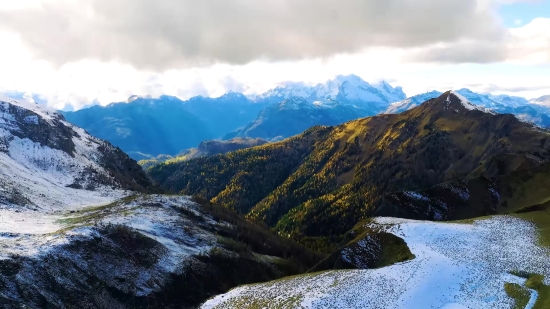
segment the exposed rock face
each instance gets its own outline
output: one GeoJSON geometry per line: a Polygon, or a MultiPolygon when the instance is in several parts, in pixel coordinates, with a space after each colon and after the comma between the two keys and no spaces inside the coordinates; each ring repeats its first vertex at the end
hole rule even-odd
{"type": "Polygon", "coordinates": [[[386,196],[384,206],[380,210],[380,215],[389,210],[399,209],[401,215],[406,217],[427,220],[456,220],[505,213],[521,212],[528,207],[548,199],[548,188],[550,184],[550,166],[549,162],[543,163],[533,156],[515,156],[508,154],[494,159],[496,166],[502,165],[507,168],[500,170],[503,176],[493,177],[478,177],[439,184],[427,190],[398,192],[391,193],[386,196]],[[515,171],[507,171],[511,167],[516,167],[515,171]],[[524,192],[528,190],[528,195],[524,192]]]}
{"type": "Polygon", "coordinates": [[[149,192],[157,190],[150,182],[139,165],[119,149],[107,142],[93,137],[83,130],[67,122],[62,115],[36,104],[8,99],[0,99],[0,172],[3,188],[0,192],[0,200],[2,204],[30,205],[53,208],[57,204],[66,205],[74,203],[68,199],[72,196],[94,195],[98,197],[112,194],[119,196],[126,190],[149,192]],[[78,190],[95,191],[95,193],[82,192],[78,190]],[[62,198],[52,198],[52,194],[62,198]]]}

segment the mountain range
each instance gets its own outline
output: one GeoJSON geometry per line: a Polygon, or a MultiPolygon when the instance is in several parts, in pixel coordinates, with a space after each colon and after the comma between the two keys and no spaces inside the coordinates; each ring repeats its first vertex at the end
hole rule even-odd
{"type": "MultiPolygon", "coordinates": [[[[547,308],[550,303],[550,215],[548,186],[550,154],[550,131],[507,114],[496,113],[493,106],[478,106],[467,99],[468,93],[449,91],[398,114],[382,114],[350,121],[334,126],[315,126],[296,136],[276,142],[245,139],[203,142],[199,148],[185,152],[183,160],[170,160],[149,168],[145,174],[136,162],[117,147],[66,121],[62,115],[39,104],[0,98],[0,307],[9,308],[300,308],[547,308]]],[[[293,97],[284,104],[294,105],[293,97]]]]}
{"type": "Polygon", "coordinates": [[[310,102],[321,101],[336,101],[345,104],[357,105],[365,109],[374,114],[384,110],[388,103],[402,100],[407,97],[400,86],[395,88],[383,81],[373,85],[366,82],[356,75],[351,75],[345,76],[339,75],[332,80],[312,86],[309,86],[302,83],[291,83],[285,86],[272,89],[263,94],[251,97],[256,101],[267,100],[276,103],[295,97],[302,98],[310,102]]]}
{"type": "Polygon", "coordinates": [[[95,136],[108,140],[122,149],[136,159],[146,159],[163,154],[174,155],[185,149],[195,147],[202,141],[215,139],[232,130],[252,120],[263,107],[261,103],[254,103],[242,95],[230,93],[216,99],[196,97],[184,102],[175,97],[163,96],[157,99],[141,97],[132,97],[125,103],[114,103],[104,107],[96,106],[74,112],[66,112],[62,113],[69,121],[85,129],[95,136]]]}
{"type": "MultiPolygon", "coordinates": [[[[185,101],[169,96],[163,96],[156,98],[133,96],[125,102],[114,103],[104,107],[96,106],[74,112],[62,112],[67,120],[83,128],[95,136],[108,140],[138,160],[149,159],[159,156],[174,156],[184,150],[197,147],[203,140],[230,139],[236,137],[260,138],[275,141],[294,136],[315,125],[336,125],[351,120],[383,113],[397,113],[407,110],[441,94],[441,92],[433,91],[407,98],[401,87],[393,87],[386,82],[371,84],[354,75],[336,77],[326,82],[311,86],[303,83],[290,83],[270,90],[263,94],[248,96],[232,92],[217,98],[195,97],[185,101]]],[[[547,102],[548,97],[530,100],[519,97],[475,93],[467,89],[461,89],[456,91],[475,104],[488,108],[499,113],[510,113],[525,121],[531,122],[543,127],[550,126],[550,106],[547,102]]]]}
{"type": "Polygon", "coordinates": [[[225,139],[237,137],[248,137],[261,138],[272,141],[282,140],[282,139],[302,133],[309,128],[316,125],[337,125],[351,120],[360,118],[371,115],[368,111],[355,105],[342,104],[335,101],[316,101],[312,103],[303,98],[293,97],[282,102],[273,104],[267,107],[260,112],[255,120],[238,130],[230,133],[224,136],[225,139]]]}

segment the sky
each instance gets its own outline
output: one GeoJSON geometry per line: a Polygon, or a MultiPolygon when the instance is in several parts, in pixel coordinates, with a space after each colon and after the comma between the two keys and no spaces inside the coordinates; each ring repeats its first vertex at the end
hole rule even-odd
{"type": "Polygon", "coordinates": [[[0,0],[0,92],[9,93],[20,92],[59,109],[79,109],[90,105],[124,101],[132,95],[173,95],[183,99],[198,95],[217,97],[232,90],[247,94],[260,93],[287,82],[298,81],[313,84],[326,81],[337,75],[355,74],[370,82],[385,80],[394,86],[402,86],[408,96],[432,90],[442,91],[467,87],[474,91],[514,95],[532,98],[550,94],[550,0],[261,0],[0,0]]]}

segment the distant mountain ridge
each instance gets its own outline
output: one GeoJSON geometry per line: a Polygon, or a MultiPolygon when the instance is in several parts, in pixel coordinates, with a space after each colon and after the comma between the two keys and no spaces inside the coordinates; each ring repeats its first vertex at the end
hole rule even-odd
{"type": "MultiPolygon", "coordinates": [[[[241,93],[231,92],[217,98],[211,98],[199,96],[183,101],[173,96],[160,96],[159,98],[132,96],[124,102],[110,104],[104,107],[97,106],[72,112],[63,112],[67,120],[85,129],[93,135],[109,141],[137,160],[149,159],[162,155],[175,156],[183,150],[197,147],[203,141],[239,137],[262,138],[274,141],[283,139],[300,133],[313,125],[335,125],[351,120],[383,113],[399,113],[414,107],[426,100],[438,96],[441,92],[433,91],[407,98],[401,87],[393,87],[388,82],[368,83],[356,75],[340,76],[316,85],[295,82],[274,88],[262,94],[245,96],[241,93]]],[[[550,104],[547,96],[531,100],[519,97],[476,93],[465,88],[455,91],[475,104],[502,113],[512,113],[520,119],[544,127],[550,126],[550,104]]],[[[19,96],[24,94],[14,93],[19,96]]]]}
{"type": "Polygon", "coordinates": [[[296,83],[272,89],[265,93],[251,97],[257,100],[265,100],[280,101],[296,97],[304,99],[310,102],[321,101],[336,101],[345,104],[355,104],[371,112],[376,113],[380,111],[390,103],[405,99],[406,96],[401,87],[394,87],[383,81],[373,85],[366,82],[356,75],[351,75],[345,76],[339,75],[335,79],[312,86],[308,86],[300,83],[296,83]]]}
{"type": "Polygon", "coordinates": [[[347,121],[373,115],[371,112],[355,105],[345,104],[330,100],[328,101],[316,101],[312,103],[300,97],[292,97],[277,104],[272,104],[261,111],[256,119],[237,131],[231,132],[224,136],[224,140],[237,137],[260,138],[273,141],[280,140],[299,134],[312,127],[318,125],[338,125],[347,121]]]}
{"type": "MultiPolygon", "coordinates": [[[[278,104],[288,99],[300,98],[309,104],[302,104],[294,111],[297,115],[304,109],[320,108],[316,102],[328,103],[335,102],[350,107],[333,109],[332,112],[343,112],[349,115],[326,116],[328,112],[313,116],[318,121],[310,121],[302,125],[290,123],[292,127],[298,125],[299,129],[280,134],[286,137],[300,133],[312,125],[320,124],[327,125],[337,124],[338,119],[352,119],[375,114],[385,109],[392,101],[406,97],[400,87],[394,88],[384,81],[373,86],[354,75],[349,76],[339,76],[335,79],[313,87],[296,84],[271,90],[262,95],[247,97],[240,93],[231,92],[217,98],[209,98],[200,96],[184,101],[172,96],[162,96],[158,98],[132,96],[125,102],[113,103],[104,107],[97,106],[73,112],[62,112],[67,120],[85,129],[93,135],[108,140],[122,149],[135,159],[145,159],[163,154],[174,155],[185,149],[196,147],[202,141],[223,138],[244,137],[248,134],[227,134],[242,129],[254,121],[260,112],[274,104],[278,104]],[[356,114],[348,112],[354,105],[364,111],[356,114]]],[[[266,135],[248,136],[256,139],[266,135]]]]}
{"type": "Polygon", "coordinates": [[[550,107],[550,95],[546,95],[535,99],[530,100],[529,103],[533,104],[542,105],[548,107],[550,107]]]}
{"type": "MultiPolygon", "coordinates": [[[[550,127],[550,106],[544,106],[545,97],[535,100],[530,101],[525,98],[505,95],[496,95],[476,93],[465,88],[455,91],[474,104],[504,114],[513,114],[521,120],[532,123],[542,127],[550,127]]],[[[384,112],[390,114],[400,113],[415,107],[423,101],[439,96],[441,93],[437,91],[432,91],[411,97],[399,102],[392,103],[384,112]]]]}
{"type": "Polygon", "coordinates": [[[176,156],[164,155],[149,159],[140,161],[138,162],[145,170],[155,165],[169,161],[171,162],[189,160],[201,157],[216,155],[247,148],[264,145],[269,142],[259,138],[255,139],[249,138],[235,138],[233,139],[223,141],[219,140],[204,141],[200,143],[198,147],[185,150],[176,156]]]}

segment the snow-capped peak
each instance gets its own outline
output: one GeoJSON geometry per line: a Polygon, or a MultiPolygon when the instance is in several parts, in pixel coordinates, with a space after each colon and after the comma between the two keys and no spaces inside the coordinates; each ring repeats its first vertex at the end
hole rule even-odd
{"type": "Polygon", "coordinates": [[[402,87],[393,87],[388,83],[386,81],[382,81],[372,85],[379,90],[388,98],[390,102],[394,102],[406,99],[406,95],[403,91],[402,87]]]}
{"type": "Polygon", "coordinates": [[[528,100],[522,97],[512,96],[506,95],[500,94],[502,95],[496,95],[488,94],[488,97],[492,100],[504,106],[511,107],[518,107],[523,106],[529,103],[528,100]]]}
{"type": "MultiPolygon", "coordinates": [[[[290,98],[285,100],[280,103],[276,106],[280,109],[292,109],[296,110],[303,109],[312,108],[316,105],[300,97],[292,97],[290,98]]],[[[320,103],[320,101],[316,101],[316,102],[320,103]]]]}
{"type": "Polygon", "coordinates": [[[309,86],[303,83],[288,83],[284,86],[278,87],[256,97],[254,99],[288,99],[294,97],[299,97],[309,101],[309,102],[334,100],[346,104],[355,104],[370,105],[374,108],[386,107],[389,103],[405,99],[405,95],[400,87],[394,88],[386,82],[381,82],[373,86],[356,75],[338,75],[333,79],[313,86],[309,86]]]}

